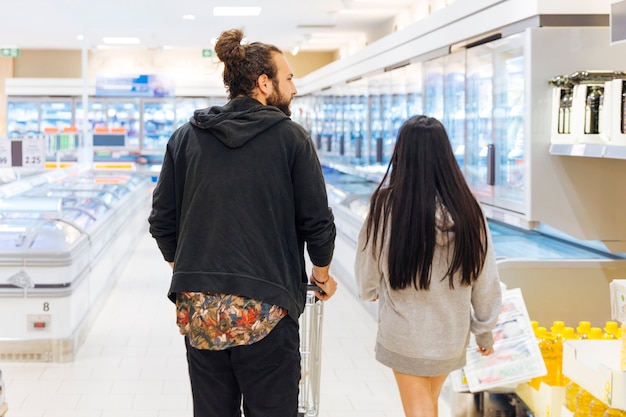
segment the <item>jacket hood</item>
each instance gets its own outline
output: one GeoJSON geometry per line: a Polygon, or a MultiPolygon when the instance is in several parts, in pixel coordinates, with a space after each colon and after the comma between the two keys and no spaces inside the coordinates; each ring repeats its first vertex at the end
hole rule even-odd
{"type": "Polygon", "coordinates": [[[255,137],[278,123],[290,119],[276,107],[265,105],[254,99],[247,97],[236,97],[223,106],[215,106],[208,108],[196,110],[190,120],[191,124],[201,129],[206,129],[226,146],[230,148],[239,148],[255,137]]]}

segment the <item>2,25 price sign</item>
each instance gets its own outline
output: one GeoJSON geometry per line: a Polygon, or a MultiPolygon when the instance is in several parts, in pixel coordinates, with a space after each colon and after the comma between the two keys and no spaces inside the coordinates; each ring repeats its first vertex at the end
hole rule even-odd
{"type": "Polygon", "coordinates": [[[22,167],[35,168],[43,168],[45,165],[45,155],[46,143],[43,139],[27,138],[22,140],[22,167]]]}
{"type": "Polygon", "coordinates": [[[45,168],[45,161],[46,141],[39,138],[26,138],[19,140],[0,139],[0,168],[14,167],[35,168],[45,168]]]}

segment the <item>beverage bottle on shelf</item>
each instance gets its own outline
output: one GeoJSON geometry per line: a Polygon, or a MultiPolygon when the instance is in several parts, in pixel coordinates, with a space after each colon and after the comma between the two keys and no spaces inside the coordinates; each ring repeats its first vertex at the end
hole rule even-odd
{"type": "Polygon", "coordinates": [[[579,339],[586,339],[588,338],[588,334],[591,328],[591,326],[590,322],[586,321],[580,321],[578,326],[576,329],[579,339]]]}
{"type": "MultiPolygon", "coordinates": [[[[572,327],[565,327],[563,333],[563,343],[567,340],[578,340],[578,336],[575,331],[576,330],[572,327]]],[[[566,375],[562,374],[562,386],[566,386],[571,382],[570,380],[566,375]]]]}
{"type": "Polygon", "coordinates": [[[576,400],[576,405],[574,413],[574,417],[589,417],[589,405],[595,397],[587,391],[583,389],[580,389],[577,395],[576,400]]]}
{"type": "Polygon", "coordinates": [[[608,408],[608,405],[596,398],[594,398],[590,401],[589,406],[589,417],[603,417],[605,413],[608,408]]]}
{"type": "Polygon", "coordinates": [[[620,361],[620,370],[622,371],[626,371],[626,322],[622,322],[620,330],[621,330],[620,341],[621,339],[620,361]]]}
{"type": "Polygon", "coordinates": [[[557,353],[555,350],[554,336],[544,327],[539,327],[537,330],[537,335],[539,347],[546,367],[547,373],[546,375],[540,378],[540,381],[552,386],[556,385],[557,361],[557,353]]]}
{"type": "Polygon", "coordinates": [[[554,321],[550,331],[552,336],[551,341],[555,357],[554,362],[553,385],[558,386],[564,386],[563,379],[562,367],[563,359],[563,346],[565,327],[565,323],[562,321],[554,321]]]}
{"type": "Polygon", "coordinates": [[[578,384],[571,380],[566,386],[565,391],[565,405],[567,409],[573,413],[576,409],[577,401],[577,397],[579,393],[582,388],[578,384]]]}
{"type": "Polygon", "coordinates": [[[619,339],[620,337],[619,332],[620,334],[620,329],[618,323],[614,321],[607,321],[603,330],[604,330],[604,334],[606,339],[619,339]]]}
{"type": "MultiPolygon", "coordinates": [[[[534,335],[537,341],[538,345],[541,351],[541,341],[539,335],[539,330],[538,330],[540,327],[538,322],[536,321],[531,321],[531,326],[533,330],[534,335]]],[[[530,386],[536,390],[538,390],[541,382],[544,377],[544,376],[540,377],[536,377],[531,379],[528,383],[530,386]]],[[[544,330],[545,332],[545,328],[541,328],[544,330]]]]}
{"type": "Polygon", "coordinates": [[[604,339],[604,333],[602,329],[603,328],[596,327],[592,327],[589,332],[588,337],[588,339],[596,340],[600,340],[604,339]]]}
{"type": "Polygon", "coordinates": [[[603,417],[626,417],[626,411],[618,409],[612,408],[607,408],[607,410],[605,412],[603,417]]]}

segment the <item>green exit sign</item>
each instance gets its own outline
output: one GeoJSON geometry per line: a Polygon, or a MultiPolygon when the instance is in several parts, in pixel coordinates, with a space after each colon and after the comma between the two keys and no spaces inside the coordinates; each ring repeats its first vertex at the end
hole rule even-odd
{"type": "Polygon", "coordinates": [[[18,57],[20,52],[18,48],[0,48],[0,56],[3,57],[18,57]]]}
{"type": "Polygon", "coordinates": [[[203,49],[202,52],[202,56],[206,58],[214,57],[216,55],[214,50],[212,49],[203,49]]]}

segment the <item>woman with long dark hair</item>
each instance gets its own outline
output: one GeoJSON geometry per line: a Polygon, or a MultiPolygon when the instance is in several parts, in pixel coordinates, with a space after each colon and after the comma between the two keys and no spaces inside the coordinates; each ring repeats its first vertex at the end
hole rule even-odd
{"type": "Polygon", "coordinates": [[[438,120],[424,116],[416,116],[407,120],[400,129],[390,164],[381,183],[372,195],[368,215],[359,235],[355,267],[359,296],[364,300],[379,300],[379,311],[376,359],[394,371],[406,417],[437,416],[437,403],[442,386],[449,373],[464,366],[471,331],[475,336],[480,353],[487,356],[493,352],[493,329],[497,321],[501,300],[501,290],[489,228],[480,207],[470,190],[455,159],[445,128],[438,120]]]}

